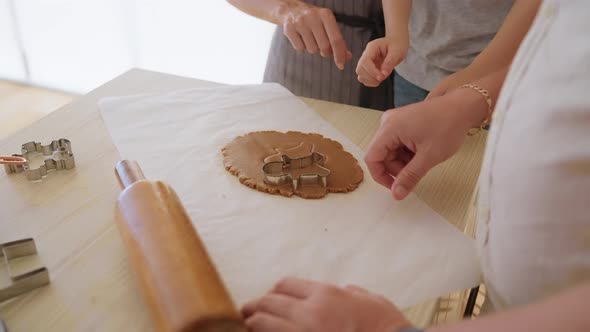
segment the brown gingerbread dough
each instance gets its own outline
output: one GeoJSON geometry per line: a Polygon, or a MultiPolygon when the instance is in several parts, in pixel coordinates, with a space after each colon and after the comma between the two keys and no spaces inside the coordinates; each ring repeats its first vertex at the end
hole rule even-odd
{"type": "Polygon", "coordinates": [[[238,177],[240,182],[259,191],[291,197],[294,194],[304,198],[320,198],[331,192],[345,193],[355,190],[363,180],[363,171],[358,162],[349,152],[345,151],[339,142],[326,138],[319,134],[297,132],[291,131],[285,133],[273,131],[258,131],[237,137],[222,149],[225,169],[238,177]],[[304,155],[310,151],[319,152],[325,156],[323,167],[330,169],[326,187],[319,184],[298,186],[295,190],[291,184],[275,185],[265,183],[262,168],[265,162],[276,161],[279,156],[286,151],[296,155],[304,155]]]}

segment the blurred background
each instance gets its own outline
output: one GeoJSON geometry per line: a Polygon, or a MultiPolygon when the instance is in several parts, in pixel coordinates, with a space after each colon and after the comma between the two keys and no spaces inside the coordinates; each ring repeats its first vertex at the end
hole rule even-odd
{"type": "Polygon", "coordinates": [[[243,14],[223,0],[0,0],[0,80],[15,82],[79,94],[86,93],[131,68],[136,67],[218,82],[236,84],[261,82],[270,41],[274,26],[270,24],[243,14]]]}

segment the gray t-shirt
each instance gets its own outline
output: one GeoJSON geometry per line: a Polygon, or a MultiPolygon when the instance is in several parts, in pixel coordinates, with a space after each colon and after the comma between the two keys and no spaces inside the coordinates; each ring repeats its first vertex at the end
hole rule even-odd
{"type": "Polygon", "coordinates": [[[430,91],[443,79],[449,75],[468,66],[479,53],[486,47],[502,24],[514,1],[510,0],[413,0],[412,9],[409,25],[410,45],[406,59],[396,67],[397,73],[410,82],[422,88],[430,91]]]}

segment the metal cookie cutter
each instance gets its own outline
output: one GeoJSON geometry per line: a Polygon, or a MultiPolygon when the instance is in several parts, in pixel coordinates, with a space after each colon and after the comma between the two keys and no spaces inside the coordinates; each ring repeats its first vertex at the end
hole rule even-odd
{"type": "Polygon", "coordinates": [[[12,284],[5,288],[0,288],[0,302],[1,302],[29,291],[43,286],[50,283],[48,268],[43,267],[20,274],[12,275],[9,261],[16,258],[33,255],[37,253],[36,247],[33,239],[29,238],[0,244],[0,256],[4,256],[4,263],[8,272],[12,284]]]}
{"type": "Polygon", "coordinates": [[[288,155],[284,153],[281,154],[281,161],[274,161],[266,162],[262,167],[265,182],[272,185],[276,185],[291,184],[295,191],[300,186],[312,184],[319,184],[325,188],[327,184],[327,177],[330,173],[329,169],[323,167],[325,156],[317,152],[311,152],[309,155],[298,158],[292,158],[288,155]]]}
{"type": "Polygon", "coordinates": [[[56,170],[54,171],[67,170],[75,168],[75,159],[71,147],[71,142],[66,139],[53,140],[49,145],[43,145],[39,142],[29,142],[22,145],[20,155],[14,153],[13,157],[21,157],[27,159],[27,156],[34,153],[40,153],[44,156],[51,156],[51,158],[47,158],[39,168],[30,168],[28,161],[24,164],[5,164],[5,169],[7,174],[24,172],[28,180],[33,181],[42,179],[42,177],[47,175],[48,171],[56,170]]]}

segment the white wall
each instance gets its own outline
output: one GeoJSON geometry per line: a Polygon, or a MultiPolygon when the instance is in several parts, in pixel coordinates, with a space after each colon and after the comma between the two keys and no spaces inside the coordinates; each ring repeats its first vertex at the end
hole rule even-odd
{"type": "Polygon", "coordinates": [[[77,92],[87,92],[132,67],[138,67],[225,83],[257,83],[261,80],[273,26],[241,13],[222,0],[0,0],[0,78],[23,79],[18,54],[6,19],[8,1],[14,1],[21,33],[29,63],[32,83],[77,92]]]}
{"type": "Polygon", "coordinates": [[[181,0],[169,1],[151,0],[145,1],[137,0],[137,7],[139,59],[142,67],[209,80],[227,83],[257,83],[261,81],[273,27],[269,24],[244,14],[222,0],[181,0]]]}
{"type": "Polygon", "coordinates": [[[15,32],[13,28],[13,21],[10,13],[8,0],[0,0],[0,76],[13,80],[24,81],[26,78],[25,73],[15,36],[15,32]]]}
{"type": "Polygon", "coordinates": [[[129,19],[122,10],[121,1],[115,0],[54,0],[50,1],[34,0],[12,0],[16,3],[18,22],[20,26],[29,62],[32,83],[66,90],[87,91],[99,85],[133,65],[131,60],[125,22],[129,19]]]}

